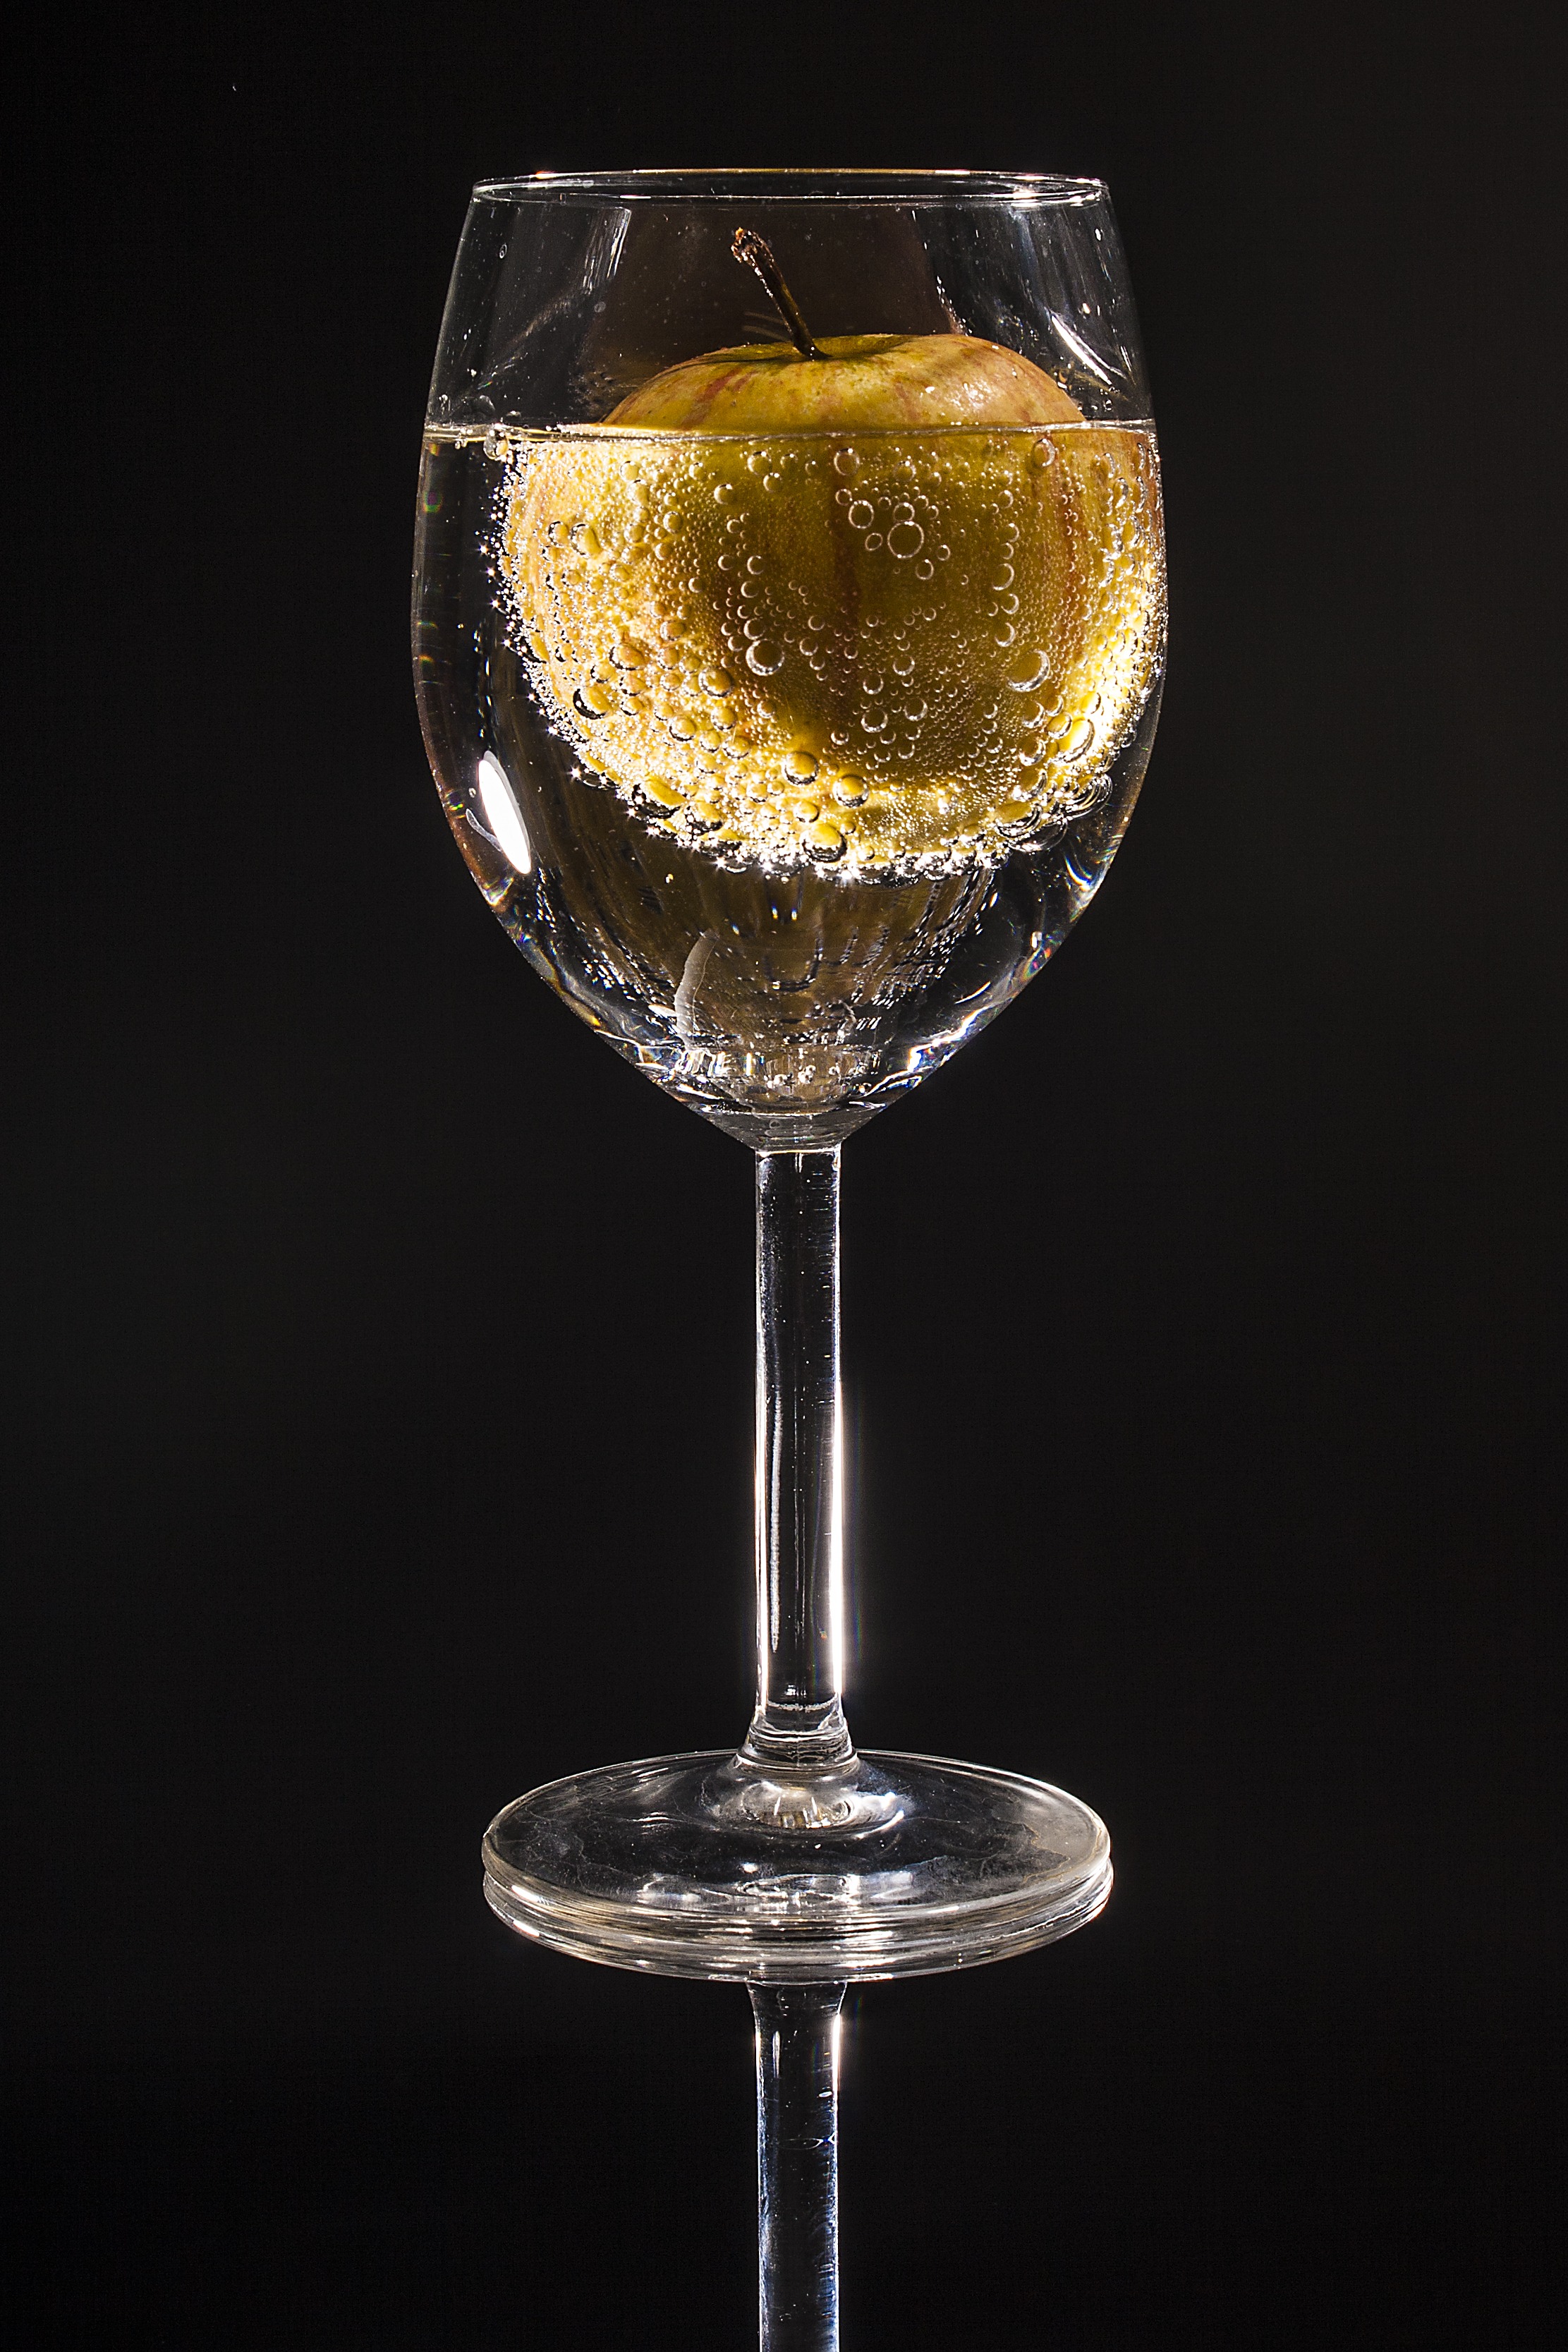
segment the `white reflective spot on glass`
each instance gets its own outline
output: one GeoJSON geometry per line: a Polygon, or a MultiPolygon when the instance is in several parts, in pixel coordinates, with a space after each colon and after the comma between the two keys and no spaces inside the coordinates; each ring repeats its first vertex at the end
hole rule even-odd
{"type": "Polygon", "coordinates": [[[487,752],[479,759],[476,775],[477,788],[486,822],[504,856],[518,875],[525,876],[532,872],[533,863],[530,842],[515,794],[498,762],[487,752]]]}

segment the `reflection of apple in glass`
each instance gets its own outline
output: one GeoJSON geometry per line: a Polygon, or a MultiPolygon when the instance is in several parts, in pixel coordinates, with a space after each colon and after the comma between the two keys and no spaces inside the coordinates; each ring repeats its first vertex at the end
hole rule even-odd
{"type": "Polygon", "coordinates": [[[542,681],[601,775],[684,828],[770,865],[823,861],[853,866],[993,853],[1075,814],[1147,694],[1157,632],[1157,494],[1151,450],[1134,431],[1086,423],[1069,394],[1022,354],[964,334],[853,336],[813,341],[764,240],[742,228],[733,248],[760,276],[790,328],[791,341],[711,352],[668,368],[622,400],[606,421],[530,455],[510,501],[501,556],[542,681]]]}

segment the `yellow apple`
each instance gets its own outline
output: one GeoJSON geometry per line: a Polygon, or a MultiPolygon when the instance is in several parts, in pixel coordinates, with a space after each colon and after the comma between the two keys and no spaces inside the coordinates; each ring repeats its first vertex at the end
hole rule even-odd
{"type": "Polygon", "coordinates": [[[1054,380],[1021,355],[986,340],[954,334],[911,336],[882,334],[825,339],[817,347],[823,357],[806,359],[792,343],[747,346],[708,353],[668,368],[622,400],[606,421],[612,425],[716,433],[879,427],[917,432],[930,425],[1062,424],[1082,422],[1082,411],[1054,380]]]}
{"type": "Polygon", "coordinates": [[[1091,805],[1155,675],[1162,621],[1157,473],[1151,442],[1136,429],[1087,423],[1068,394],[1025,357],[977,338],[952,335],[829,338],[817,345],[766,344],[714,352],[669,368],[623,400],[605,422],[517,443],[502,533],[502,567],[545,694],[591,770],[656,823],[773,868],[817,861],[866,870],[968,863],[1091,805]]]}

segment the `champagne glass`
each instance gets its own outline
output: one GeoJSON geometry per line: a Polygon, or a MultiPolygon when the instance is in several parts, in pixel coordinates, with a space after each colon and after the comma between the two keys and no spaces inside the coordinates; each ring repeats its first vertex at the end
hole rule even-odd
{"type": "Polygon", "coordinates": [[[484,182],[474,191],[443,326],[425,433],[415,572],[414,654],[425,741],[454,836],[493,910],[538,973],[598,1035],[755,1156],[757,1190],[756,1711],[739,1744],[583,1770],[509,1803],[484,1843],[487,1899],[521,1933],[591,1960],[753,1986],[765,2196],[811,2219],[773,2254],[772,2341],[824,2343],[834,2020],[844,1984],[998,1958],[1062,1936],[1097,1913],[1112,1883],[1106,1830],[1079,1799],[1001,1769],[854,1748],[844,1712],[845,1496],[838,1317],[839,1151],[848,1136],[956,1053],[1043,967],[1100,884],[1131,814],[1155,726],[1165,638],[1158,471],[1131,295],[1110,203],[1099,182],[983,173],[643,172],[484,182]]]}

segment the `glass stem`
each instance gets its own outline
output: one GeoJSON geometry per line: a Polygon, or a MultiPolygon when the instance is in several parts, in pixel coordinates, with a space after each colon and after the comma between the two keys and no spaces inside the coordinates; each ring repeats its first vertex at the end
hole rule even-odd
{"type": "Polygon", "coordinates": [[[757,2060],[759,2284],[759,2340],[761,2352],[839,2352],[837,2110],[840,2012],[844,1985],[768,1986],[754,1982],[749,1988],[754,2014],[757,2060]]]}
{"type": "Polygon", "coordinates": [[[757,1325],[756,1530],[758,1675],[756,1711],[741,1756],[749,1763],[807,1773],[852,1760],[853,1751],[842,1710],[844,1569],[842,1407],[839,1363],[839,1149],[760,1154],[757,1160],[757,1325]]]}

